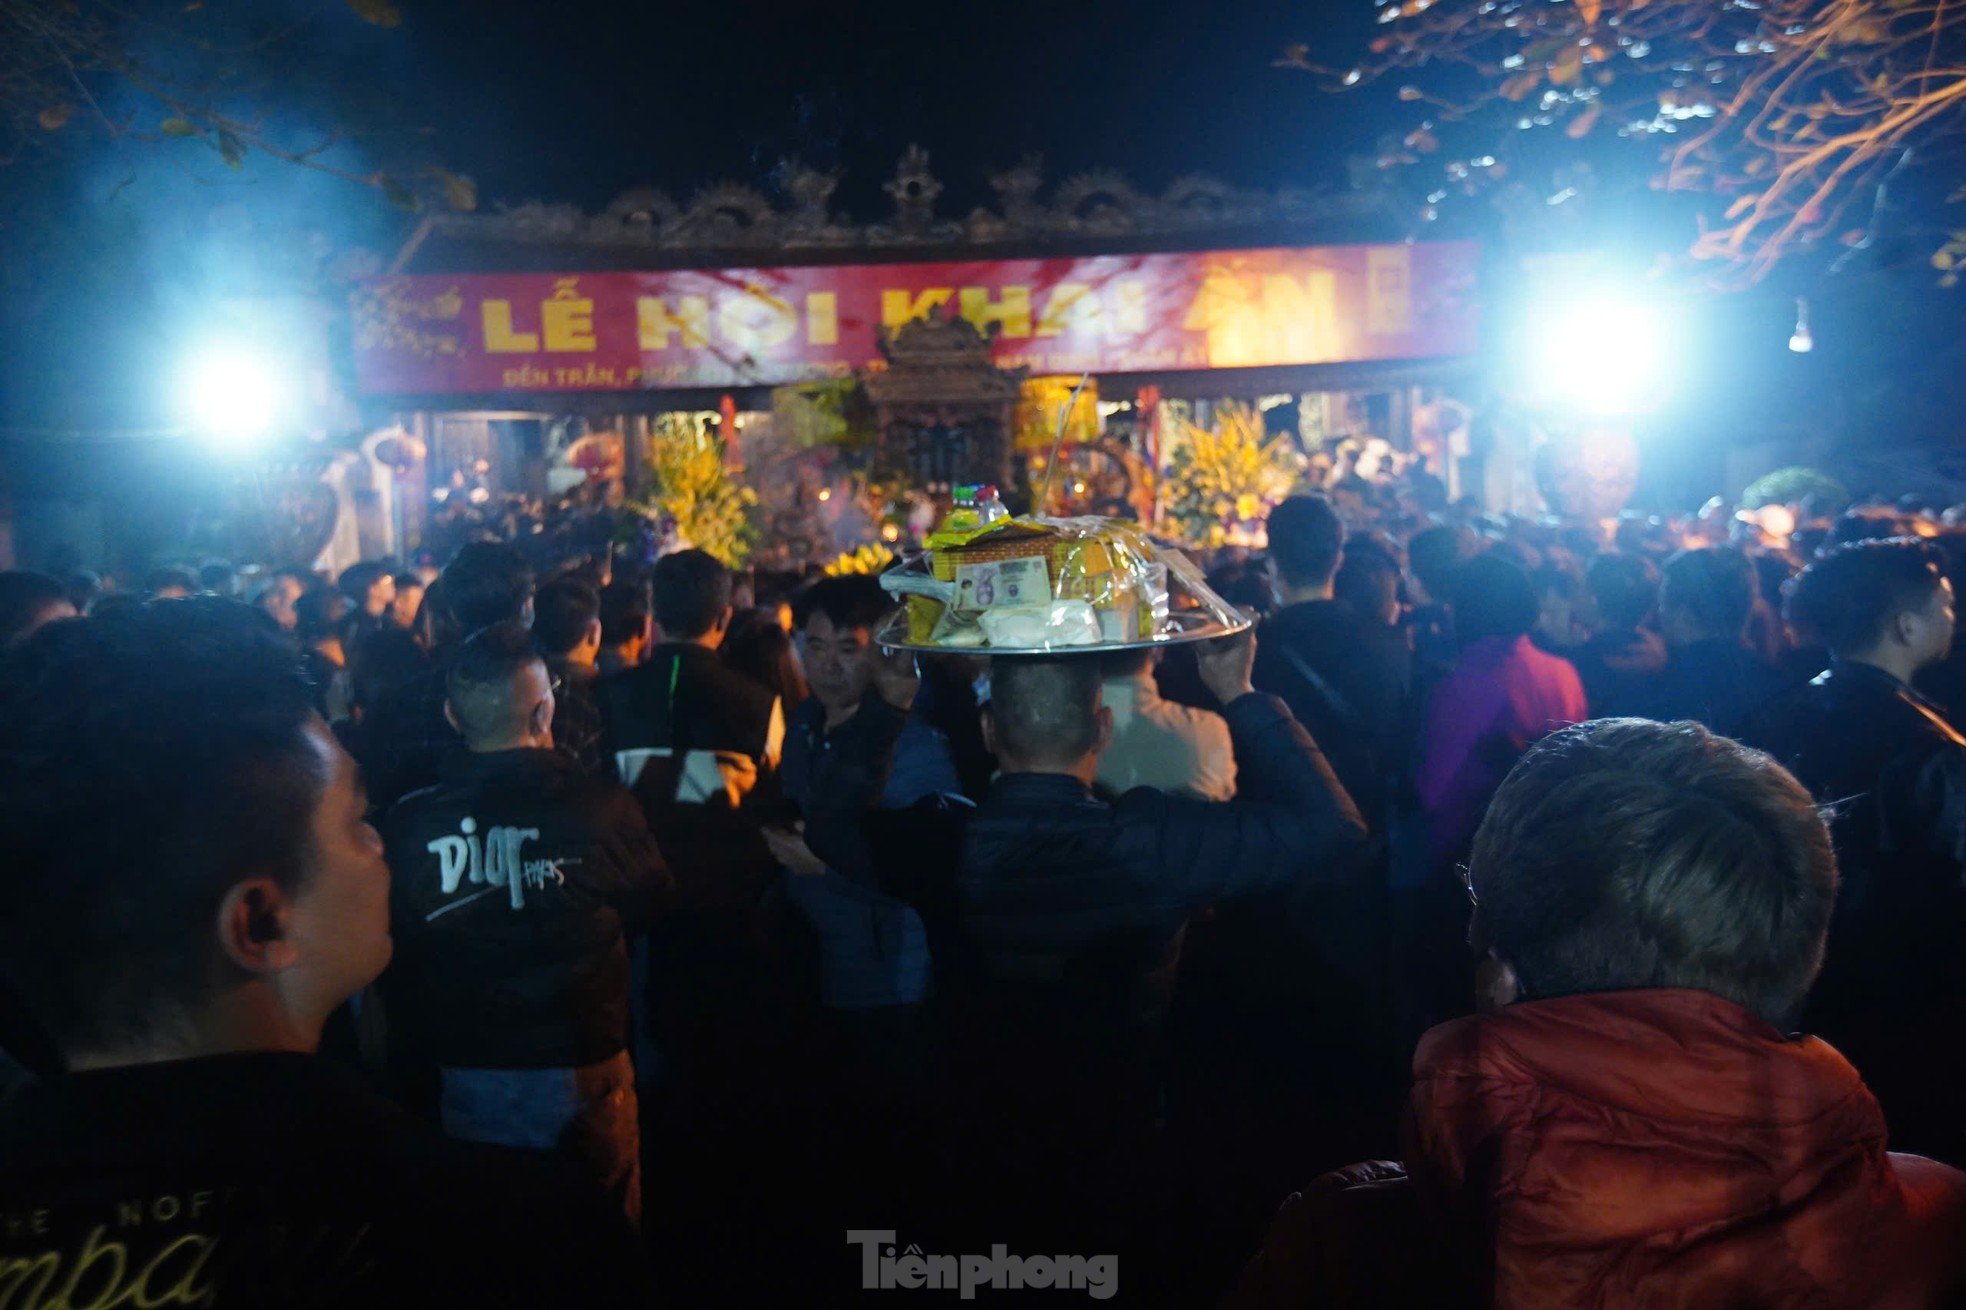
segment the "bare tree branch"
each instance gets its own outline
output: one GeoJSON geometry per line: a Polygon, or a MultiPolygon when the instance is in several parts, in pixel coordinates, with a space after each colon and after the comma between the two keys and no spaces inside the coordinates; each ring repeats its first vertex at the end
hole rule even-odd
{"type": "MultiPolygon", "coordinates": [[[[255,154],[377,190],[399,206],[420,208],[427,195],[454,209],[475,205],[475,190],[468,180],[432,166],[402,175],[350,168],[328,157],[343,138],[332,131],[310,146],[294,147],[272,129],[268,118],[244,116],[239,110],[238,80],[225,61],[261,56],[302,30],[292,22],[225,43],[195,29],[202,4],[188,4],[165,23],[120,0],[0,0],[0,166],[13,162],[38,143],[75,129],[71,106],[80,103],[103,135],[118,142],[154,142],[172,138],[200,143],[233,168],[255,154]],[[105,100],[121,105],[133,97],[144,106],[120,121],[104,109],[105,100]],[[142,53],[132,42],[133,33],[144,38],[142,53]]],[[[401,16],[387,0],[345,0],[352,15],[377,26],[395,26],[401,16]]]]}
{"type": "Polygon", "coordinates": [[[1366,62],[1342,71],[1313,67],[1298,48],[1281,63],[1310,68],[1336,91],[1401,80],[1400,99],[1438,111],[1407,136],[1408,149],[1381,160],[1382,167],[1411,167],[1422,154],[1441,154],[1445,184],[1428,195],[1430,207],[1454,192],[1479,194],[1508,174],[1517,143],[1553,128],[1602,161],[1616,153],[1594,143],[1600,136],[1651,147],[1655,188],[1712,198],[1691,253],[1735,280],[1758,280],[1788,254],[1828,241],[1867,245],[1884,211],[1877,188],[1908,161],[1959,147],[1966,124],[1966,0],[1378,0],[1384,34],[1372,42],[1366,62]],[[1851,212],[1861,211],[1863,228],[1845,230],[1851,212]]]}

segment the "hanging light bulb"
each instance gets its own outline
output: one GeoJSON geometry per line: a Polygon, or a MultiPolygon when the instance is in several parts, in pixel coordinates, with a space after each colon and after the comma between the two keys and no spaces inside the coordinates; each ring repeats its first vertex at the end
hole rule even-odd
{"type": "Polygon", "coordinates": [[[1813,336],[1807,322],[1807,302],[1805,297],[1797,297],[1797,317],[1794,329],[1788,343],[1788,348],[1794,353],[1810,353],[1814,346],[1813,336]]]}

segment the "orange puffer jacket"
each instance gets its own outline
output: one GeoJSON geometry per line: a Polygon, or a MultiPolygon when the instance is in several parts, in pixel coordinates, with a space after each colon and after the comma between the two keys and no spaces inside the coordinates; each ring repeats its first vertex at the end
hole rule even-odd
{"type": "Polygon", "coordinates": [[[1385,1169],[1324,1180],[1288,1203],[1232,1302],[1244,1306],[1459,1304],[1530,1308],[1796,1307],[1811,1310],[1951,1306],[1966,1288],[1966,1174],[1928,1160],[1887,1153],[1883,1117],[1854,1068],[1815,1038],[1790,1039],[1740,1007],[1701,991],[1646,990],[1582,995],[1529,1003],[1439,1027],[1421,1040],[1407,1117],[1404,1185],[1385,1169]]]}

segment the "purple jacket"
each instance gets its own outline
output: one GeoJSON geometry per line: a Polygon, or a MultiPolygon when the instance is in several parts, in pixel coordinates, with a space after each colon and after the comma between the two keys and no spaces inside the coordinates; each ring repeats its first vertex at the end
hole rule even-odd
{"type": "Polygon", "coordinates": [[[1430,819],[1430,845],[1437,863],[1461,859],[1491,799],[1512,766],[1532,744],[1552,731],[1588,718],[1587,704],[1580,678],[1570,662],[1537,649],[1528,636],[1486,638],[1467,645],[1453,670],[1437,685],[1429,705],[1416,784],[1421,801],[1430,819]]]}

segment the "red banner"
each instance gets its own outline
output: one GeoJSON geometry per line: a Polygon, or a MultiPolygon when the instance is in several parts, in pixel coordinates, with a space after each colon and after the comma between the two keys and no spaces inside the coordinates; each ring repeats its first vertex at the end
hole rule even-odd
{"type": "Polygon", "coordinates": [[[931,312],[960,314],[994,336],[994,359],[1040,373],[1122,373],[1458,356],[1476,348],[1475,246],[1468,242],[1147,254],[1070,259],[537,275],[417,275],[376,280],[357,292],[353,309],[357,367],[363,391],[373,394],[464,394],[758,386],[844,376],[878,362],[877,331],[931,312]]]}

